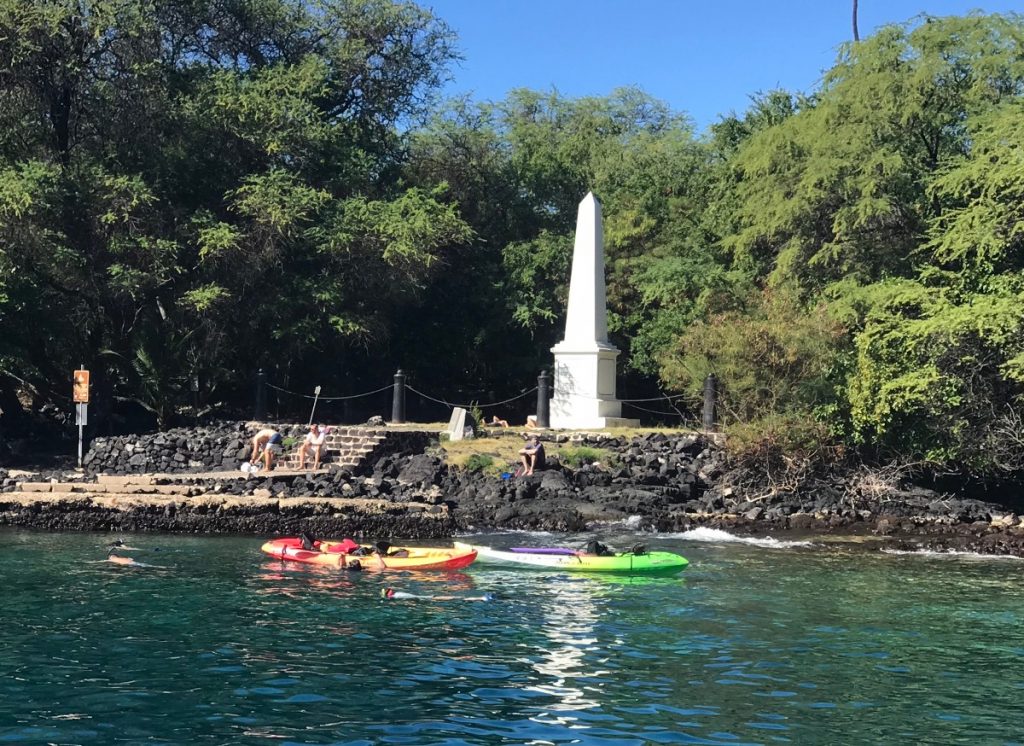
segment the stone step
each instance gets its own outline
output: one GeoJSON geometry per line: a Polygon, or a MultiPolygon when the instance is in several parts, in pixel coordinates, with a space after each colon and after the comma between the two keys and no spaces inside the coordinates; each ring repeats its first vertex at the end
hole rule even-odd
{"type": "Polygon", "coordinates": [[[28,492],[39,493],[52,492],[52,483],[48,482],[22,482],[17,485],[19,491],[28,492]]]}
{"type": "MultiPolygon", "coordinates": [[[[360,463],[370,451],[354,453],[347,451],[326,451],[321,454],[321,466],[329,465],[333,467],[351,468],[360,463]]],[[[279,461],[280,464],[296,469],[299,462],[299,456],[297,452],[285,454],[279,461]]],[[[312,464],[314,458],[312,454],[307,454],[306,464],[312,464]]]]}
{"type": "Polygon", "coordinates": [[[325,439],[324,446],[330,448],[337,448],[349,445],[376,445],[384,441],[386,438],[367,438],[352,436],[343,436],[335,438],[329,438],[325,439]]]}
{"type": "MultiPolygon", "coordinates": [[[[238,496],[218,494],[198,493],[187,498],[176,496],[151,494],[145,495],[115,492],[95,495],[19,492],[0,493],[0,503],[6,503],[8,511],[12,504],[26,506],[45,504],[50,505],[71,504],[87,500],[95,507],[119,510],[128,510],[140,506],[151,506],[162,507],[175,504],[180,508],[193,508],[198,505],[232,507],[238,506],[263,507],[274,514],[304,505],[320,504],[332,511],[382,513],[393,514],[399,505],[385,499],[360,497],[346,497],[341,495],[292,497],[275,497],[267,490],[257,490],[255,495],[238,496]]],[[[447,519],[450,510],[447,505],[416,502],[400,503],[404,513],[447,519]]]]}
{"type": "Polygon", "coordinates": [[[141,484],[141,485],[152,484],[154,480],[153,475],[108,475],[102,474],[97,476],[97,483],[101,484],[114,485],[141,484]]]}
{"type": "Polygon", "coordinates": [[[186,484],[157,485],[149,483],[154,479],[148,476],[146,484],[135,484],[130,481],[120,483],[88,482],[67,482],[23,483],[18,484],[18,490],[22,492],[39,493],[50,493],[63,495],[116,493],[137,495],[139,494],[187,496],[194,493],[197,488],[186,484]]]}
{"type": "MultiPolygon", "coordinates": [[[[343,468],[353,468],[374,450],[386,438],[382,437],[371,439],[358,439],[354,442],[335,445],[327,441],[321,451],[321,464],[330,464],[337,465],[343,468]]],[[[281,461],[285,466],[296,468],[299,461],[299,447],[295,447],[281,457],[281,461]]],[[[312,463],[312,455],[307,453],[307,463],[312,463]]]]}

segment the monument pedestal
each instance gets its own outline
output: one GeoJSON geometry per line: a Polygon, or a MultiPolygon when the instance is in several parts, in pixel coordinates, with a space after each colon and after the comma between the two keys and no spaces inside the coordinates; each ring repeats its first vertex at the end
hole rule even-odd
{"type": "Polygon", "coordinates": [[[616,399],[616,359],[620,351],[609,344],[572,345],[564,341],[551,349],[555,356],[554,373],[554,396],[551,402],[551,427],[561,429],[598,429],[610,427],[637,427],[640,421],[621,417],[621,402],[616,399]]]}

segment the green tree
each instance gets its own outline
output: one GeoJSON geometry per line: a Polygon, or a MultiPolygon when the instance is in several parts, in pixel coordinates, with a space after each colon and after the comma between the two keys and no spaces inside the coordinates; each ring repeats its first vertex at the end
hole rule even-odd
{"type": "Polygon", "coordinates": [[[991,472],[1007,461],[1019,462],[1006,456],[1019,445],[1004,428],[1006,417],[1016,420],[1024,383],[1024,325],[1019,310],[1024,290],[1021,201],[1024,193],[1020,162],[1024,138],[1020,100],[1005,103],[969,120],[970,154],[944,168],[928,186],[929,197],[947,208],[930,222],[929,239],[921,248],[922,266],[918,279],[883,282],[860,291],[865,324],[857,339],[857,364],[850,391],[853,420],[859,438],[894,452],[912,452],[946,467],[961,464],[976,472],[991,472]]]}
{"type": "Polygon", "coordinates": [[[739,229],[725,241],[739,260],[759,266],[772,284],[792,283],[808,292],[817,292],[830,282],[851,277],[863,284],[889,276],[906,276],[914,272],[913,255],[942,207],[927,192],[928,181],[943,165],[963,157],[970,147],[963,122],[1019,92],[1024,75],[1024,60],[1020,57],[1021,23],[1016,17],[970,15],[940,19],[928,17],[906,25],[885,27],[869,38],[843,48],[836,66],[826,73],[821,90],[796,115],[751,137],[734,160],[740,177],[739,229]]]}
{"type": "Polygon", "coordinates": [[[11,331],[0,352],[35,382],[64,380],[71,366],[83,360],[94,369],[99,403],[135,399],[167,422],[184,400],[185,381],[200,375],[207,396],[245,383],[243,372],[263,363],[279,381],[293,369],[322,375],[310,361],[385,350],[394,304],[419,293],[447,247],[467,241],[470,232],[437,191],[404,188],[396,177],[405,153],[403,129],[426,109],[453,56],[451,30],[415,5],[384,0],[333,0],[312,4],[283,0],[239,4],[93,0],[73,3],[0,0],[0,251],[1,321],[11,331]]]}

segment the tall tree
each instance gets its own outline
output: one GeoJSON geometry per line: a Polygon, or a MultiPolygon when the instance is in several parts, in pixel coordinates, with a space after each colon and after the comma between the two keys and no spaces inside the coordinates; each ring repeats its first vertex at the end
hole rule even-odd
{"type": "Polygon", "coordinates": [[[119,397],[136,400],[165,423],[185,397],[185,382],[198,375],[206,395],[245,383],[239,372],[266,365],[277,379],[320,366],[319,360],[385,347],[394,303],[419,292],[447,246],[466,241],[469,230],[432,190],[404,189],[395,178],[405,153],[403,127],[424,111],[453,57],[451,32],[444,24],[414,5],[383,0],[328,0],[312,4],[291,0],[243,3],[112,0],[47,3],[0,0],[0,267],[6,267],[7,301],[0,308],[7,335],[4,351],[33,382],[62,380],[70,366],[84,360],[94,368],[103,403],[119,397]]]}

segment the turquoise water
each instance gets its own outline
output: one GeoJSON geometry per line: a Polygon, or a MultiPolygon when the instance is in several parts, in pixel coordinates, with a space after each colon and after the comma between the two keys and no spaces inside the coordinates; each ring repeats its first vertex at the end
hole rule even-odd
{"type": "MultiPolygon", "coordinates": [[[[693,563],[681,577],[644,579],[591,577],[488,569],[477,564],[459,573],[349,574],[264,559],[257,539],[132,535],[136,558],[154,567],[123,567],[101,561],[110,535],[0,533],[0,742],[32,744],[479,744],[1016,743],[1024,739],[1024,562],[892,555],[828,546],[773,548],[725,542],[725,536],[705,531],[697,542],[683,537],[645,537],[650,547],[681,552],[693,563]],[[425,595],[498,595],[494,601],[382,601],[384,584],[425,595]]],[[[471,537],[497,545],[556,542],[559,537],[471,537]]]]}

